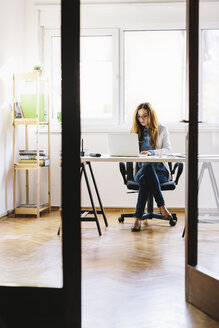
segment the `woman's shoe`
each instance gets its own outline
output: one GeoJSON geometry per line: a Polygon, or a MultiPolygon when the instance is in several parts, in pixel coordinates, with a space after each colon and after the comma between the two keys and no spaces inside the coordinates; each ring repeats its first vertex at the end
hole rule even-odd
{"type": "Polygon", "coordinates": [[[141,219],[135,218],[135,220],[131,228],[132,233],[133,232],[137,232],[141,230],[141,219]]]}
{"type": "Polygon", "coordinates": [[[160,206],[159,209],[160,209],[160,213],[163,219],[168,219],[172,218],[172,214],[169,212],[165,206],[160,206]]]}

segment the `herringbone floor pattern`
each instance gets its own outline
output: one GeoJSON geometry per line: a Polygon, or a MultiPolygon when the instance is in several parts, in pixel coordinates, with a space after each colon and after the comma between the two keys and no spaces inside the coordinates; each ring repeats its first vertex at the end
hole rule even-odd
{"type": "MultiPolygon", "coordinates": [[[[82,281],[83,321],[83,328],[193,328],[214,328],[219,327],[218,323],[189,304],[185,302],[184,289],[184,240],[181,236],[184,226],[184,214],[178,214],[178,221],[176,227],[170,227],[167,222],[154,219],[143,224],[142,231],[138,233],[132,233],[130,230],[132,219],[126,219],[123,225],[117,222],[119,212],[108,213],[109,227],[105,229],[102,218],[100,219],[103,235],[99,237],[93,223],[82,223],[82,241],[83,277],[82,281]]],[[[212,224],[210,229],[215,229],[212,224]]]]}
{"type": "MultiPolygon", "coordinates": [[[[111,211],[106,213],[109,225],[106,229],[100,215],[102,234],[100,238],[94,222],[82,222],[82,328],[206,328],[219,328],[219,324],[215,321],[189,304],[185,302],[184,291],[184,241],[181,237],[184,226],[184,214],[178,214],[178,221],[176,227],[170,227],[168,223],[153,219],[144,224],[140,233],[132,233],[130,229],[132,219],[126,219],[124,224],[118,224],[119,211],[111,211]]],[[[40,218],[27,217],[11,218],[0,220],[0,284],[38,286],[61,287],[62,281],[61,238],[56,234],[60,223],[60,215],[58,211],[43,214],[40,218]]],[[[205,241],[202,257],[207,266],[209,261],[208,248],[212,239],[212,232],[218,231],[217,225],[204,224],[200,226],[204,233],[201,238],[205,241]]],[[[210,263],[218,267],[216,258],[212,261],[213,252],[210,248],[210,263]]],[[[215,236],[213,243],[215,250],[218,243],[215,236]]]]}
{"type": "Polygon", "coordinates": [[[54,287],[62,287],[62,281],[61,238],[57,236],[57,232],[60,222],[60,216],[59,211],[53,211],[49,213],[42,214],[40,218],[30,217],[32,216],[22,217],[12,217],[0,220],[0,284],[3,285],[43,286],[54,287]]]}

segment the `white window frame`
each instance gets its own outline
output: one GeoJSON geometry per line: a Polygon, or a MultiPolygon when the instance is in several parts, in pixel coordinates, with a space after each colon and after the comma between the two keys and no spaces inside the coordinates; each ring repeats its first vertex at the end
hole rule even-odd
{"type": "Polygon", "coordinates": [[[203,116],[203,110],[204,112],[203,103],[203,97],[202,90],[203,86],[202,73],[202,69],[203,49],[203,34],[202,32],[206,30],[218,30],[219,32],[219,24],[217,23],[213,23],[209,24],[201,24],[199,30],[199,41],[200,39],[199,46],[199,55],[200,53],[199,60],[199,108],[199,120],[203,123],[199,124],[199,130],[212,131],[212,132],[217,131],[218,131],[219,127],[219,123],[214,123],[202,122],[203,116]]]}
{"type": "MultiPolygon", "coordinates": [[[[115,29],[81,29],[81,36],[98,35],[113,35],[113,66],[114,86],[113,90],[114,94],[113,105],[113,120],[107,120],[101,119],[99,120],[82,120],[82,130],[90,131],[115,130],[113,129],[126,130],[130,128],[130,124],[124,122],[124,80],[124,33],[127,31],[148,31],[179,30],[186,30],[183,28],[157,28],[152,29],[146,28],[141,28],[135,29],[131,28],[115,29]]],[[[49,76],[49,80],[51,81],[52,72],[51,61],[51,37],[61,37],[60,29],[41,27],[42,43],[42,57],[45,70],[45,75],[49,76]]],[[[199,60],[200,60],[199,70],[200,76],[199,80],[200,98],[200,120],[202,117],[203,110],[202,105],[202,72],[201,70],[202,56],[200,55],[199,60]]],[[[209,25],[205,24],[200,27],[200,54],[202,53],[202,30],[219,29],[219,25],[217,24],[209,25]]],[[[198,127],[202,130],[211,130],[218,129],[219,125],[218,123],[203,123],[198,127]]],[[[166,122],[166,125],[172,130],[180,130],[184,129],[184,124],[166,122]]],[[[51,122],[53,127],[61,125],[57,122],[57,118],[52,116],[52,108],[50,113],[51,117],[51,122]]],[[[186,113],[182,113],[182,119],[186,117],[186,113]]],[[[52,91],[50,87],[50,97],[52,97],[52,91]]]]}
{"type": "MultiPolygon", "coordinates": [[[[183,31],[187,32],[186,31],[185,27],[180,26],[174,27],[164,26],[159,28],[157,27],[150,28],[149,26],[145,27],[133,28],[129,28],[131,27],[121,29],[121,35],[120,40],[122,40],[121,45],[121,51],[122,55],[121,62],[121,72],[122,80],[121,78],[120,88],[122,91],[121,96],[121,100],[120,105],[121,103],[120,112],[120,124],[125,128],[130,125],[129,124],[124,122],[125,108],[124,98],[125,92],[124,87],[125,73],[125,69],[124,65],[125,61],[125,57],[124,38],[125,32],[132,31],[136,32],[141,31],[183,31]]],[[[168,122],[162,122],[164,123],[170,128],[175,129],[184,130],[184,125],[179,122],[173,123],[174,122],[170,122],[166,121],[168,122]]],[[[186,115],[187,115],[186,110],[186,104],[182,103],[181,108],[181,112],[182,120],[185,119],[186,115]]],[[[186,57],[185,59],[185,66],[186,64],[186,57]]],[[[139,104],[136,104],[136,108],[137,106],[139,104]]],[[[186,43],[185,41],[185,45],[186,47],[186,43]]],[[[186,55],[186,50],[185,53],[186,55]]],[[[185,87],[186,89],[186,84],[185,87]]]]}
{"type": "Polygon", "coordinates": [[[44,67],[44,71],[45,75],[49,77],[50,85],[49,91],[50,101],[50,117],[51,123],[54,127],[55,125],[60,126],[60,123],[58,123],[57,118],[58,117],[54,117],[52,105],[52,87],[51,89],[52,82],[51,84],[52,78],[52,59],[51,61],[52,53],[52,43],[51,41],[53,37],[61,37],[61,33],[60,29],[44,28],[43,29],[42,33],[43,35],[43,40],[42,44],[43,44],[42,56],[44,67]]]}
{"type": "MultiPolygon", "coordinates": [[[[170,30],[185,29],[185,23],[183,19],[177,22],[174,20],[158,22],[158,17],[155,17],[155,22],[145,20],[141,11],[141,6],[143,9],[148,6],[146,5],[139,6],[140,10],[138,13],[140,19],[135,20],[134,18],[128,21],[121,20],[121,21],[114,23],[108,20],[108,13],[107,16],[106,24],[109,28],[105,28],[102,21],[91,21],[86,22],[87,15],[90,11],[92,14],[96,11],[96,7],[100,9],[99,4],[97,5],[88,6],[84,5],[85,10],[82,17],[82,26],[87,28],[82,31],[97,30],[95,31],[110,30],[118,31],[117,57],[115,59],[118,65],[117,98],[117,105],[115,108],[116,114],[115,112],[116,121],[110,125],[94,122],[92,126],[85,124],[83,130],[100,131],[120,130],[127,129],[122,120],[124,112],[123,99],[123,55],[123,31],[136,29],[143,30],[170,30]],[[114,26],[118,27],[115,30],[114,26]]],[[[44,4],[38,4],[34,6],[34,28],[39,37],[39,49],[40,59],[44,57],[40,55],[44,52],[43,45],[43,30],[57,31],[61,27],[60,12],[60,5],[44,4]]],[[[217,15],[212,20],[211,15],[217,10],[219,10],[219,4],[214,2],[210,3],[202,4],[200,14],[200,40],[201,42],[201,30],[206,29],[219,29],[219,25],[217,15]]],[[[208,131],[218,129],[219,124],[213,123],[203,123],[199,125],[200,130],[204,130],[208,131]]],[[[175,124],[166,123],[167,125],[172,131],[176,132],[182,130],[184,125],[176,122],[175,124]]],[[[200,101],[200,118],[202,117],[201,80],[201,65],[199,65],[200,69],[199,75],[200,101]]],[[[176,14],[179,15],[178,10],[184,11],[184,6],[181,4],[176,4],[176,14]]],[[[129,4],[124,6],[124,11],[130,13],[131,8],[129,4]]],[[[106,10],[113,8],[109,5],[104,5],[103,14],[106,14],[106,10]]],[[[52,126],[58,125],[56,119],[51,121],[52,126]]],[[[148,5],[149,11],[153,11],[152,5],[148,5]]],[[[165,4],[164,9],[168,8],[169,4],[165,4]]],[[[200,43],[200,55],[202,44],[200,43]]],[[[134,5],[132,9],[136,8],[134,5]]],[[[199,56],[200,60],[201,62],[201,56],[199,56]]]]}
{"type": "MultiPolygon", "coordinates": [[[[147,28],[139,28],[135,29],[131,28],[117,29],[81,29],[81,36],[109,35],[113,35],[113,77],[114,75],[113,92],[114,96],[113,103],[113,120],[105,119],[94,120],[90,119],[85,119],[81,120],[82,131],[100,131],[129,130],[131,122],[126,124],[124,121],[124,73],[124,33],[127,31],[147,31],[186,30],[183,28],[157,28],[151,29],[147,28]]],[[[49,78],[50,82],[52,77],[51,44],[51,37],[61,37],[61,33],[60,29],[50,28],[42,28],[41,34],[43,39],[42,44],[42,57],[45,69],[45,73],[49,78]]],[[[51,123],[54,131],[59,130],[60,123],[58,123],[57,118],[53,116],[53,110],[52,107],[50,112],[51,118],[51,123]]],[[[167,126],[172,129],[180,130],[184,129],[184,125],[177,122],[175,123],[167,123],[167,126]]],[[[50,87],[50,98],[52,101],[52,90],[50,87]]]]}
{"type": "Polygon", "coordinates": [[[81,29],[81,33],[80,35],[81,37],[92,36],[112,36],[112,52],[113,74],[113,88],[112,115],[112,119],[82,119],[81,122],[82,128],[85,127],[100,127],[104,125],[105,126],[114,126],[119,123],[119,110],[120,112],[119,105],[119,30],[117,29],[108,29],[104,28],[99,29],[95,29],[91,28],[93,29],[81,29]]]}
{"type": "MultiPolygon", "coordinates": [[[[219,12],[219,3],[212,1],[214,2],[205,3],[201,3],[200,11],[199,26],[199,55],[200,53],[199,60],[199,102],[200,114],[199,119],[202,120],[203,115],[202,94],[202,67],[201,63],[202,59],[202,30],[206,30],[215,29],[219,30],[218,13],[214,18],[214,19],[208,17],[211,17],[212,13],[216,13],[219,12]]],[[[219,123],[206,123],[202,122],[204,123],[199,124],[199,131],[210,132],[215,133],[213,132],[218,132],[219,127],[219,123]]]]}
{"type": "MultiPolygon", "coordinates": [[[[112,56],[113,66],[113,110],[113,115],[112,119],[82,119],[81,123],[83,127],[94,127],[107,126],[111,127],[117,125],[119,122],[119,29],[81,29],[81,36],[108,36],[108,35],[112,36],[113,46],[113,52],[112,56]]],[[[52,63],[51,59],[52,53],[52,43],[51,41],[52,37],[61,37],[61,33],[60,29],[46,28],[42,28],[42,57],[45,69],[45,73],[49,78],[50,82],[52,77],[52,63]]],[[[53,125],[59,125],[56,118],[53,114],[53,108],[51,108],[51,122],[53,125]]],[[[51,106],[52,104],[52,90],[50,86],[50,92],[51,106]]]]}

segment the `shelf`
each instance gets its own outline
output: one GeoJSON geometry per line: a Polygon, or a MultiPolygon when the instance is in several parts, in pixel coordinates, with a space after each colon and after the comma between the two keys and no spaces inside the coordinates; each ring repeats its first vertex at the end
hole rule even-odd
{"type": "Polygon", "coordinates": [[[16,126],[17,125],[38,125],[36,124],[43,125],[48,125],[48,122],[37,122],[37,119],[29,118],[18,118],[14,120],[16,126]]]}
{"type": "Polygon", "coordinates": [[[49,125],[48,122],[39,122],[39,125],[49,125]]]}
{"type": "Polygon", "coordinates": [[[48,78],[40,75],[40,72],[36,70],[36,71],[25,73],[18,73],[14,74],[14,79],[19,80],[34,81],[38,80],[43,81],[48,81],[48,78]]]}
{"type": "Polygon", "coordinates": [[[38,78],[38,74],[40,73],[34,72],[31,72],[27,73],[18,73],[14,74],[14,78],[17,80],[36,80],[38,78]]]}
{"type": "Polygon", "coordinates": [[[15,125],[34,125],[38,124],[38,122],[36,118],[35,119],[33,118],[16,118],[14,121],[15,125]]]}
{"type": "MultiPolygon", "coordinates": [[[[29,206],[25,207],[25,204],[23,204],[15,208],[15,214],[30,215],[37,215],[37,208],[36,204],[26,204],[29,206]],[[32,206],[34,207],[31,207],[32,206]]],[[[48,204],[43,204],[39,206],[39,212],[46,211],[44,210],[49,210],[49,208],[48,204]]]]}
{"type": "Polygon", "coordinates": [[[14,168],[17,170],[22,170],[26,169],[30,170],[33,169],[37,169],[37,167],[38,167],[36,163],[30,164],[24,164],[16,163],[15,165],[14,163],[14,168]]]}
{"type": "MultiPolygon", "coordinates": [[[[37,163],[16,163],[15,165],[14,163],[14,168],[17,170],[22,170],[26,169],[27,170],[36,169],[38,168],[37,163]]],[[[49,165],[39,165],[39,167],[49,167],[49,165]]]]}

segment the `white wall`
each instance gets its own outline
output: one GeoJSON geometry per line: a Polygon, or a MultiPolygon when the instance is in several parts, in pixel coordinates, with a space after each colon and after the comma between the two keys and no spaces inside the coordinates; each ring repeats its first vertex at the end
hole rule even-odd
{"type": "Polygon", "coordinates": [[[24,0],[9,0],[0,2],[0,42],[1,46],[0,57],[0,112],[1,116],[0,123],[0,197],[0,217],[6,214],[8,210],[12,209],[13,205],[12,171],[12,111],[9,105],[12,101],[12,91],[13,73],[18,72],[23,70],[24,38],[24,0]]]}
{"type": "Polygon", "coordinates": [[[60,20],[61,14],[60,16],[60,11],[61,5],[60,7],[61,0],[25,0],[25,70],[30,72],[33,68],[33,66],[41,61],[42,54],[40,50],[41,46],[40,42],[41,40],[41,35],[43,32],[40,26],[45,25],[50,28],[60,28],[61,25],[60,20]],[[44,16],[49,10],[49,15],[45,17],[46,22],[40,23],[44,16]]]}

